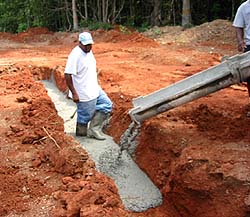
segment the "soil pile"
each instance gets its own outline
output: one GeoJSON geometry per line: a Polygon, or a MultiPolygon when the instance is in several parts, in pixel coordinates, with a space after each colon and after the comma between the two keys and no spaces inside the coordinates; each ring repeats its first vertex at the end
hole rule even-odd
{"type": "Polygon", "coordinates": [[[202,43],[210,41],[213,41],[214,43],[231,44],[235,42],[235,32],[231,22],[226,20],[216,20],[211,22],[205,23],[195,27],[187,29],[184,29],[180,26],[155,27],[144,33],[144,35],[153,38],[155,38],[160,41],[166,43],[174,42],[183,43],[202,43]]]}

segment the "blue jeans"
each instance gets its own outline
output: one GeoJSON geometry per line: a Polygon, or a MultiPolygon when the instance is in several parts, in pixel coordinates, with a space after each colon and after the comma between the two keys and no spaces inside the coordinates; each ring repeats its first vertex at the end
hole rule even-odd
{"type": "Polygon", "coordinates": [[[94,115],[95,111],[98,111],[102,112],[106,114],[111,112],[112,110],[112,103],[110,99],[107,95],[103,90],[100,90],[99,95],[96,99],[91,100],[91,101],[75,103],[77,104],[77,122],[82,124],[86,124],[91,120],[94,115]]]}

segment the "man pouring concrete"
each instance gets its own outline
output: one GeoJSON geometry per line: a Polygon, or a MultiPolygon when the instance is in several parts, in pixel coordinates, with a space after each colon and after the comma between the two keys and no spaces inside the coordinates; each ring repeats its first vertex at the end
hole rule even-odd
{"type": "Polygon", "coordinates": [[[102,89],[98,83],[97,75],[96,60],[93,54],[92,50],[93,40],[91,34],[88,32],[84,32],[79,34],[79,43],[71,52],[68,57],[65,69],[65,77],[66,83],[69,89],[69,97],[73,99],[76,104],[77,108],[77,117],[76,132],[76,136],[85,136],[92,137],[98,140],[105,140],[105,135],[102,131],[103,123],[110,113],[112,109],[112,103],[110,99],[107,95],[102,89]]]}

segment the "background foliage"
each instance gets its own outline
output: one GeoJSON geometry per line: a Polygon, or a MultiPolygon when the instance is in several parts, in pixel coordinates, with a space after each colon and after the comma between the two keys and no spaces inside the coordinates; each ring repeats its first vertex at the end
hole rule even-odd
{"type": "MultiPolygon", "coordinates": [[[[161,26],[166,25],[181,25],[182,11],[182,0],[115,0],[111,1],[107,0],[75,0],[77,11],[77,17],[79,21],[79,27],[89,26],[93,29],[98,28],[103,28],[108,29],[114,24],[134,27],[140,29],[146,29],[155,25],[161,26]]],[[[0,0],[0,31],[5,32],[10,32],[15,33],[24,31],[31,27],[46,27],[52,31],[68,31],[73,30],[73,25],[72,0],[0,0]]],[[[190,5],[192,21],[192,25],[197,25],[217,19],[224,19],[233,20],[236,10],[243,1],[241,0],[190,0],[190,5]]]]}

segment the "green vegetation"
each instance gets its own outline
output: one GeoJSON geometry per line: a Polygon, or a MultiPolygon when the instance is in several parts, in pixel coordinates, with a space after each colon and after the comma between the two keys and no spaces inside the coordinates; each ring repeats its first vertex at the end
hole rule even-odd
{"type": "MultiPolygon", "coordinates": [[[[88,27],[91,30],[99,29],[110,30],[114,24],[121,25],[123,30],[123,26],[135,28],[139,31],[145,31],[153,26],[176,25],[181,25],[182,11],[182,1],[178,0],[132,0],[128,1],[124,0],[109,1],[87,0],[76,0],[76,10],[77,18],[79,23],[78,28],[88,27]]],[[[12,0],[0,0],[0,31],[5,32],[10,32],[15,33],[24,31],[32,27],[46,27],[52,31],[68,31],[73,30],[74,23],[73,23],[72,0],[12,0]]],[[[223,1],[223,7],[221,7],[221,1],[217,0],[212,1],[208,0],[203,1],[197,0],[190,0],[190,8],[192,20],[192,25],[197,25],[217,19],[225,19],[232,20],[238,7],[243,1],[241,0],[227,0],[223,1]]]]}
{"type": "Polygon", "coordinates": [[[87,28],[92,31],[93,30],[101,29],[106,30],[114,29],[113,28],[113,26],[109,23],[105,23],[96,21],[88,20],[81,20],[79,26],[83,28],[87,28]]]}

